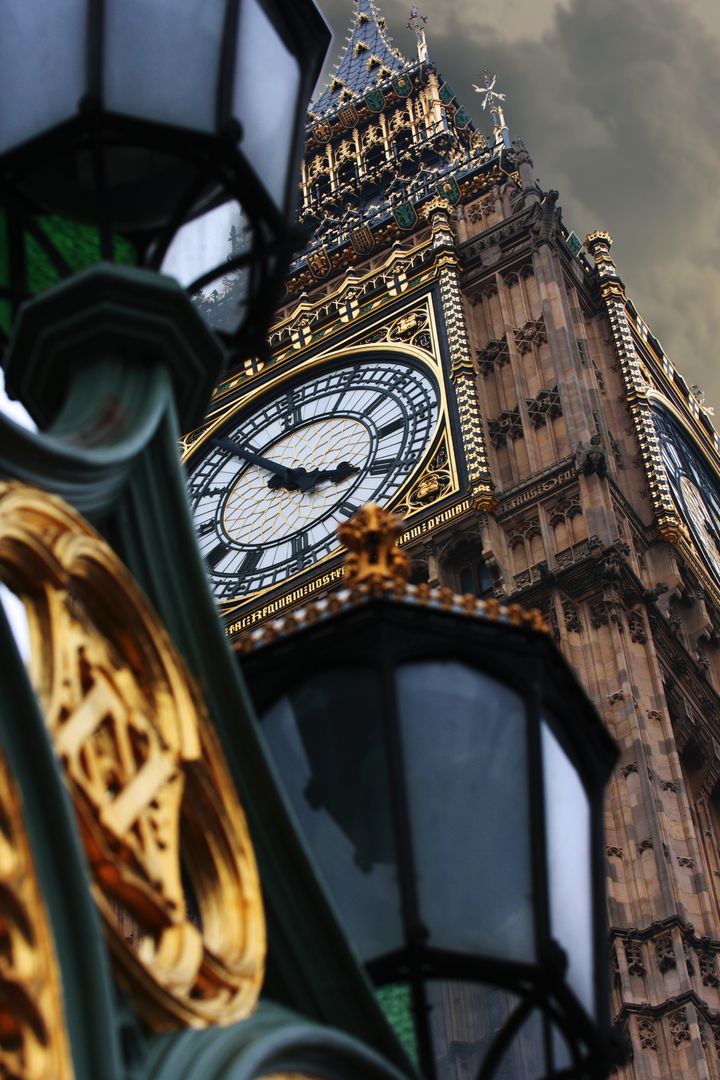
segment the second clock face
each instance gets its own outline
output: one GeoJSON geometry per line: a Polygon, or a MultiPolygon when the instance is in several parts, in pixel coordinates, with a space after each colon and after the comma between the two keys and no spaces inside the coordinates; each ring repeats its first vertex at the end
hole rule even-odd
{"type": "Polygon", "coordinates": [[[338,546],[336,526],[369,500],[388,504],[419,465],[432,443],[439,417],[439,391],[431,373],[411,362],[393,358],[350,362],[317,373],[265,397],[250,410],[242,412],[221,431],[201,444],[188,463],[189,494],[201,544],[217,599],[228,600],[271,587],[325,557],[338,546]]]}
{"type": "Polygon", "coordinates": [[[688,527],[695,545],[705,562],[718,580],[720,580],[720,492],[717,481],[703,457],[681,425],[665,409],[655,408],[654,421],[658,434],[661,454],[673,496],[682,517],[688,527]]]}

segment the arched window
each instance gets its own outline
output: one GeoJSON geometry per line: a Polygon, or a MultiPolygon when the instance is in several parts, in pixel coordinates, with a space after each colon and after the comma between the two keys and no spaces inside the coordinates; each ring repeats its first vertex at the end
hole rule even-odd
{"type": "Polygon", "coordinates": [[[429,572],[427,563],[421,559],[412,561],[409,578],[409,582],[416,585],[420,584],[427,583],[429,579],[429,572]]]}
{"type": "Polygon", "coordinates": [[[486,565],[482,556],[482,546],[480,541],[469,540],[461,543],[448,550],[441,562],[445,582],[456,592],[480,596],[490,592],[495,580],[491,569],[486,565]]]}

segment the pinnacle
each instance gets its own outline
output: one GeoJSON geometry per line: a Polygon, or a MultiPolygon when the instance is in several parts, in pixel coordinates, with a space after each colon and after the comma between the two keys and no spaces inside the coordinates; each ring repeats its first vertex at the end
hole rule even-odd
{"type": "Polygon", "coordinates": [[[373,0],[353,0],[353,14],[345,46],[325,89],[311,104],[312,115],[319,118],[334,112],[341,104],[341,91],[348,91],[354,96],[362,95],[390,76],[401,73],[412,66],[411,61],[404,57],[393,44],[387,33],[385,19],[378,11],[373,0]]]}

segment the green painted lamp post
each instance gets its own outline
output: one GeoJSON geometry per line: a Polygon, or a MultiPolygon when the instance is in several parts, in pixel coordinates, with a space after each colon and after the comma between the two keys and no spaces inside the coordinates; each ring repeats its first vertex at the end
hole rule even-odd
{"type": "MultiPolygon", "coordinates": [[[[261,743],[248,699],[219,622],[195,540],[178,453],[178,435],[199,422],[230,350],[257,349],[269,320],[293,245],[296,169],[307,104],[329,37],[312,0],[171,0],[58,0],[54,2],[0,0],[0,320],[7,342],[3,357],[7,386],[39,424],[37,435],[0,417],[0,481],[18,482],[61,497],[101,534],[149,599],[199,690],[247,818],[263,885],[268,947],[263,999],[253,1017],[229,1027],[160,1033],[148,1023],[125,984],[116,983],[90,889],[91,871],[110,872],[96,851],[83,850],[76,819],[33,691],[2,616],[0,751],[20,791],[25,823],[64,985],[64,1010],[74,1075],[78,1080],[258,1078],[283,1071],[321,1078],[397,1078],[411,1070],[342,931],[337,915],[304,850],[261,743]],[[222,337],[211,331],[201,317],[209,303],[223,306],[222,337]],[[217,276],[231,281],[223,294],[213,297],[217,276]],[[181,277],[191,296],[162,269],[181,277]],[[206,260],[191,268],[195,251],[206,260]],[[221,251],[207,240],[220,235],[221,251]]],[[[13,585],[11,568],[20,542],[14,521],[1,519],[0,572],[13,585]]],[[[90,695],[95,685],[81,651],[77,692],[90,695]]],[[[216,926],[236,913],[211,910],[207,922],[216,926]]],[[[108,772],[106,796],[116,798],[120,779],[108,772]]],[[[207,903],[190,889],[189,907],[207,903]]],[[[15,488],[2,488],[11,506],[15,488]]],[[[21,533],[27,551],[39,550],[21,533]]]]}

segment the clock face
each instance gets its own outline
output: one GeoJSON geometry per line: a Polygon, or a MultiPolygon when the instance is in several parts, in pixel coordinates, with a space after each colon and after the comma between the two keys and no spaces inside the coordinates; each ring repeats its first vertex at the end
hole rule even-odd
{"type": "Polygon", "coordinates": [[[217,599],[234,599],[273,586],[322,559],[338,547],[336,526],[367,502],[389,503],[422,461],[433,440],[439,417],[439,390],[430,372],[406,359],[367,359],[328,368],[270,393],[251,408],[238,413],[226,427],[203,442],[188,462],[189,495],[201,546],[217,599]]]}
{"type": "Polygon", "coordinates": [[[673,496],[681,516],[688,527],[695,545],[704,561],[716,578],[720,581],[720,484],[689,435],[675,418],[664,409],[656,407],[653,414],[660,445],[660,450],[673,496]]]}

